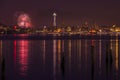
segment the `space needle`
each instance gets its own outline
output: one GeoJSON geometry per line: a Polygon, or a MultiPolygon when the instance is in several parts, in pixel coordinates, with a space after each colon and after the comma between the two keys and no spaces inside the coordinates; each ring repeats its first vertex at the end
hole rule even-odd
{"type": "Polygon", "coordinates": [[[54,18],[53,22],[53,26],[56,26],[56,18],[57,14],[55,13],[53,13],[53,18],[54,18]]]}

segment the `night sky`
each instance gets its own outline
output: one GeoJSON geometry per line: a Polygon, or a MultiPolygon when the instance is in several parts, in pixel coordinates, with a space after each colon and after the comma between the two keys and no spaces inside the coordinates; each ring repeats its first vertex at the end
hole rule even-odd
{"type": "Polygon", "coordinates": [[[63,25],[61,24],[70,25],[80,25],[85,21],[92,22],[96,22],[97,24],[104,25],[111,25],[113,24],[120,25],[120,0],[85,0],[0,0],[0,22],[5,23],[3,24],[12,25],[16,23],[15,18],[16,14],[21,13],[19,12],[24,12],[30,15],[30,16],[32,20],[33,25],[39,27],[45,25],[47,26],[52,25],[53,19],[53,15],[52,17],[53,12],[56,12],[57,14],[57,25],[63,25]]]}

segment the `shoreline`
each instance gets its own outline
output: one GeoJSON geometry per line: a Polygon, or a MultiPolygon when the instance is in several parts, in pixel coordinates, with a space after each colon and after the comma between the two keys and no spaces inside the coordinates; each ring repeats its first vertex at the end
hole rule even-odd
{"type": "Polygon", "coordinates": [[[0,35],[0,40],[20,40],[21,39],[28,40],[26,39],[31,40],[43,40],[46,39],[44,40],[57,39],[120,39],[120,35],[77,35],[79,34],[73,35],[46,35],[32,34],[8,34],[6,35],[0,35]]]}

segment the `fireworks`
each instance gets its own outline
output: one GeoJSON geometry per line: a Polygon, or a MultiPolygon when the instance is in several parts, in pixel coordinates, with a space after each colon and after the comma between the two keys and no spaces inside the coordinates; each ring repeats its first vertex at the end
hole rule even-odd
{"type": "Polygon", "coordinates": [[[25,28],[23,27],[27,28],[32,26],[31,19],[28,14],[24,13],[23,13],[19,15],[17,19],[17,25],[20,27],[22,27],[25,28]]]}

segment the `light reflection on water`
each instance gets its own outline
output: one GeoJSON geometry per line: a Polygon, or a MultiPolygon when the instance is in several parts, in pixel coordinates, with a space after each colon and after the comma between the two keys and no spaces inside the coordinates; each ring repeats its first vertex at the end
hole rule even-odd
{"type": "MultiPolygon", "coordinates": [[[[107,40],[97,39],[98,40],[92,39],[77,39],[71,40],[73,39],[63,40],[55,40],[57,39],[51,40],[20,40],[2,41],[0,42],[1,46],[0,47],[0,60],[2,63],[2,55],[4,55],[6,65],[11,64],[10,65],[8,69],[7,65],[5,69],[5,74],[7,75],[6,80],[12,79],[16,79],[16,80],[20,79],[31,80],[38,79],[47,80],[51,79],[52,80],[78,80],[82,79],[83,80],[107,80],[105,79],[114,80],[119,80],[119,54],[120,42],[118,38],[117,36],[116,39],[107,40]]],[[[0,75],[4,74],[3,73],[1,69],[0,71],[0,75]]],[[[2,67],[1,65],[0,68],[2,67]]]]}
{"type": "Polygon", "coordinates": [[[115,43],[116,47],[116,57],[115,61],[116,67],[116,79],[118,79],[118,75],[119,65],[119,47],[118,36],[116,39],[116,45],[115,43]]]}
{"type": "Polygon", "coordinates": [[[21,40],[17,42],[19,47],[18,47],[17,51],[18,49],[18,54],[17,52],[18,56],[18,63],[21,76],[22,75],[27,75],[28,65],[28,57],[29,49],[28,51],[29,47],[29,42],[25,40],[21,40]]]}
{"type": "Polygon", "coordinates": [[[47,41],[43,40],[43,64],[45,64],[45,61],[46,57],[45,59],[46,54],[45,56],[46,48],[46,42],[47,41]]]}
{"type": "Polygon", "coordinates": [[[53,40],[53,75],[55,80],[56,80],[56,40],[53,40]]]}
{"type": "Polygon", "coordinates": [[[2,40],[0,40],[0,63],[2,60],[2,40]]]}

